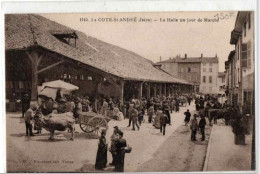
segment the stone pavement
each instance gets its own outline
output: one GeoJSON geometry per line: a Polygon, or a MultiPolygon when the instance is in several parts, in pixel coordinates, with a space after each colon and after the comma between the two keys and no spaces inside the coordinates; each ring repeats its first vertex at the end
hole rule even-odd
{"type": "Polygon", "coordinates": [[[206,158],[203,171],[247,171],[251,170],[251,155],[252,139],[252,135],[250,135],[246,136],[246,145],[235,145],[234,142],[234,135],[232,131],[232,127],[231,126],[227,126],[222,123],[219,123],[214,125],[212,130],[211,135],[209,142],[206,158]]]}

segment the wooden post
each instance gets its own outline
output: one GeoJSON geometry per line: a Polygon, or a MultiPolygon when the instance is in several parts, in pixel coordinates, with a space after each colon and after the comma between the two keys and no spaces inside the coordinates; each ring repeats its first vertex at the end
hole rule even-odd
{"type": "Polygon", "coordinates": [[[37,74],[38,70],[38,66],[42,58],[42,56],[39,56],[39,53],[35,51],[30,52],[26,51],[27,56],[30,58],[32,65],[31,63],[32,67],[32,73],[31,86],[32,84],[31,89],[31,101],[37,101],[38,91],[38,72],[37,74]]]}
{"type": "Polygon", "coordinates": [[[150,83],[147,83],[147,98],[150,98],[150,83]]]}
{"type": "Polygon", "coordinates": [[[124,86],[125,82],[122,80],[120,80],[120,94],[119,98],[123,103],[124,99],[124,86]]]}
{"type": "Polygon", "coordinates": [[[159,94],[161,98],[162,95],[162,84],[159,84],[159,94]]]}
{"type": "Polygon", "coordinates": [[[171,92],[170,86],[168,85],[167,87],[168,91],[167,96],[170,96],[171,92]]]}
{"type": "Polygon", "coordinates": [[[157,85],[155,83],[153,87],[154,87],[154,97],[156,97],[157,93],[157,85]]]}
{"type": "Polygon", "coordinates": [[[142,98],[142,94],[143,82],[141,82],[140,84],[139,82],[138,89],[138,99],[141,99],[142,98]]]}
{"type": "Polygon", "coordinates": [[[164,96],[166,96],[166,84],[164,84],[164,96]]]}

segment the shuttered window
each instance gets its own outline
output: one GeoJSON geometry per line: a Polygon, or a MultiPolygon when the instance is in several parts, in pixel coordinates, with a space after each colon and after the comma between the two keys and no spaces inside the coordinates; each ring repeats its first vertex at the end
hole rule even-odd
{"type": "Polygon", "coordinates": [[[247,30],[246,26],[246,24],[247,26],[246,21],[243,26],[244,37],[246,37],[246,28],[247,30]]]}
{"type": "Polygon", "coordinates": [[[212,76],[209,76],[209,83],[212,83],[212,76]]]}
{"type": "Polygon", "coordinates": [[[250,59],[251,55],[251,42],[249,41],[248,43],[242,44],[242,51],[241,49],[242,59],[241,57],[242,68],[246,67],[250,67],[251,65],[250,59]]]}
{"type": "Polygon", "coordinates": [[[251,43],[249,40],[247,48],[247,67],[251,67],[251,43]]]}
{"type": "Polygon", "coordinates": [[[249,13],[248,16],[248,29],[252,28],[251,27],[251,13],[249,13]]]}

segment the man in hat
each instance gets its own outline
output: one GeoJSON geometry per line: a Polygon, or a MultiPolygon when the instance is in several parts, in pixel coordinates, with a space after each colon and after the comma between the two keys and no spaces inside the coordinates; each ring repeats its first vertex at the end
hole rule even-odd
{"type": "Polygon", "coordinates": [[[168,119],[167,118],[167,122],[170,126],[171,124],[171,118],[169,110],[168,102],[166,101],[164,101],[163,104],[163,109],[162,109],[165,114],[166,114],[168,119]]]}
{"type": "Polygon", "coordinates": [[[152,103],[148,109],[147,114],[148,112],[148,122],[151,123],[152,121],[152,117],[154,113],[154,107],[152,103]]]}
{"type": "Polygon", "coordinates": [[[111,165],[115,165],[116,151],[116,146],[115,142],[117,141],[118,137],[118,132],[120,131],[118,126],[114,126],[114,131],[110,139],[111,141],[111,146],[109,150],[111,152],[112,156],[112,162],[108,164],[111,165]]]}
{"type": "Polygon", "coordinates": [[[161,108],[160,106],[158,109],[158,112],[162,112],[161,114],[160,115],[160,132],[163,133],[164,136],[165,134],[166,129],[165,131],[166,128],[166,125],[168,121],[168,118],[165,112],[165,110],[163,113],[161,108]]]}
{"type": "Polygon", "coordinates": [[[205,141],[205,129],[206,121],[204,116],[202,115],[200,115],[201,118],[199,122],[199,126],[201,133],[202,136],[201,141],[205,141]]]}
{"type": "Polygon", "coordinates": [[[134,108],[134,104],[129,104],[128,114],[129,116],[129,125],[126,127],[130,127],[131,126],[132,118],[132,113],[134,108]]]}
{"type": "Polygon", "coordinates": [[[31,102],[30,104],[30,108],[26,111],[24,119],[25,120],[26,132],[26,136],[31,135],[29,136],[34,136],[32,130],[32,122],[34,115],[35,110],[36,112],[37,106],[36,102],[31,102]]]}
{"type": "Polygon", "coordinates": [[[30,107],[30,99],[28,94],[26,93],[25,93],[22,98],[21,100],[22,106],[22,118],[24,118],[25,113],[30,107]]]}
{"type": "Polygon", "coordinates": [[[102,115],[107,116],[108,104],[106,101],[105,97],[103,100],[102,108],[101,111],[102,109],[101,113],[102,115]]]}
{"type": "Polygon", "coordinates": [[[138,129],[139,130],[140,129],[138,123],[137,125],[138,119],[138,111],[136,107],[138,106],[135,105],[133,110],[132,113],[132,118],[133,126],[132,130],[135,130],[135,125],[138,129]]]}
{"type": "Polygon", "coordinates": [[[196,134],[198,129],[198,125],[197,118],[196,119],[197,115],[195,113],[194,116],[192,120],[190,122],[191,136],[191,141],[197,141],[196,138],[196,134]]]}

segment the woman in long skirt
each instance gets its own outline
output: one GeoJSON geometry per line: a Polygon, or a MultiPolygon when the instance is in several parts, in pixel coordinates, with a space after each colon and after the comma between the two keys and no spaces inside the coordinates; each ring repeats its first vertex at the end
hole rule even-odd
{"type": "Polygon", "coordinates": [[[123,139],[123,132],[119,131],[118,134],[119,138],[116,142],[116,150],[117,148],[116,152],[115,167],[115,171],[118,172],[124,172],[124,163],[125,153],[126,141],[127,140],[123,139]]]}
{"type": "Polygon", "coordinates": [[[95,169],[103,170],[106,166],[107,162],[107,145],[105,135],[106,137],[106,131],[104,130],[102,130],[101,136],[99,140],[99,142],[97,154],[96,158],[95,169]]]}

